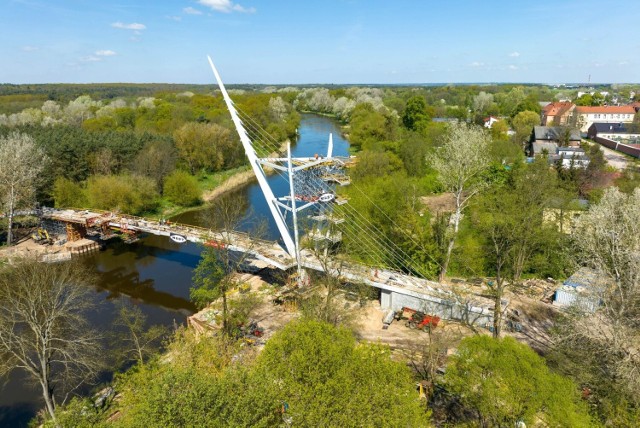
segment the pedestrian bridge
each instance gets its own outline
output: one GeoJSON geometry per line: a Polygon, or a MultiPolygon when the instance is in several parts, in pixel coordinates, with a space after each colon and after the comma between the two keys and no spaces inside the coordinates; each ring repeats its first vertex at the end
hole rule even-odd
{"type": "MultiPolygon", "coordinates": [[[[134,242],[143,234],[165,236],[178,243],[193,242],[216,248],[224,248],[247,255],[244,263],[258,269],[269,267],[285,271],[296,267],[297,263],[277,241],[258,239],[242,232],[232,231],[216,231],[201,227],[104,211],[43,208],[38,214],[46,222],[58,224],[58,231],[65,229],[68,241],[90,236],[107,239],[120,235],[126,242],[134,242]]],[[[343,260],[322,260],[311,250],[303,249],[300,253],[300,263],[303,268],[328,273],[339,277],[344,281],[369,285],[380,290],[380,302],[383,309],[399,309],[406,306],[438,315],[445,319],[463,320],[473,324],[484,325],[492,320],[492,301],[476,295],[468,290],[454,289],[450,286],[410,275],[405,273],[343,260]]]]}

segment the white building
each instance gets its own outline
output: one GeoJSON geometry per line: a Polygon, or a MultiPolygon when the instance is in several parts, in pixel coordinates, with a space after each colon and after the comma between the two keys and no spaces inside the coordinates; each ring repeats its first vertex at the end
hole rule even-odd
{"type": "Polygon", "coordinates": [[[633,106],[629,105],[624,106],[578,106],[574,109],[577,116],[577,124],[581,132],[586,132],[594,122],[605,123],[628,123],[632,122],[635,114],[635,110],[633,106]]]}

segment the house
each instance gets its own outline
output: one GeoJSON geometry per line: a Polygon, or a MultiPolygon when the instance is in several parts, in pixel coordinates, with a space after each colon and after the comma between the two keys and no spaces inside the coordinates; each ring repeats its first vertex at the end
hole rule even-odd
{"type": "Polygon", "coordinates": [[[563,168],[585,168],[589,165],[590,159],[582,148],[574,147],[558,147],[556,154],[549,157],[549,161],[555,163],[561,162],[563,168]]]}
{"type": "Polygon", "coordinates": [[[549,154],[556,154],[559,146],[579,147],[581,138],[577,130],[564,127],[535,126],[530,139],[528,152],[530,156],[536,156],[544,153],[549,154]]]}
{"type": "Polygon", "coordinates": [[[574,111],[577,120],[576,122],[581,132],[586,132],[594,122],[607,123],[629,123],[633,121],[633,118],[636,111],[633,106],[629,105],[623,106],[577,106],[574,111]]]}
{"type": "Polygon", "coordinates": [[[640,139],[640,133],[633,133],[628,130],[625,123],[604,123],[596,122],[591,125],[587,132],[587,136],[591,139],[595,139],[597,137],[605,138],[611,140],[631,140],[640,139]]]}
{"type": "Polygon", "coordinates": [[[542,109],[542,120],[541,122],[542,126],[566,125],[567,124],[572,113],[576,106],[571,102],[551,102],[542,109]]]}
{"type": "Polygon", "coordinates": [[[499,119],[492,116],[489,117],[484,119],[484,127],[487,128],[492,128],[493,124],[499,121],[499,119]]]}

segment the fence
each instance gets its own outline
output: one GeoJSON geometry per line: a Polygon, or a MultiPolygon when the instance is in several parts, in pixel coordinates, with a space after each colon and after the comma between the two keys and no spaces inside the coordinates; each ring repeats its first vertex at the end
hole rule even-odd
{"type": "Polygon", "coordinates": [[[620,152],[631,156],[636,158],[640,158],[640,147],[636,146],[629,145],[612,140],[605,138],[595,136],[594,140],[600,144],[606,147],[620,152]]]}

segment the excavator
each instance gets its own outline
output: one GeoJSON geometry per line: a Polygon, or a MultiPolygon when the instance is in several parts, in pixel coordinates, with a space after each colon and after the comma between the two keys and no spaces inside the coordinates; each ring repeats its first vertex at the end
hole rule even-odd
{"type": "Polygon", "coordinates": [[[51,245],[53,242],[47,230],[43,228],[38,228],[31,236],[34,242],[44,245],[51,245]]]}

